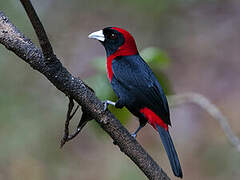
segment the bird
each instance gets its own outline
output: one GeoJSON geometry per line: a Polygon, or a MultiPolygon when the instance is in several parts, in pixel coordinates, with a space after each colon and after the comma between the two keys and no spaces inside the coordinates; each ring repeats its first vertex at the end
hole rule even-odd
{"type": "Polygon", "coordinates": [[[103,29],[89,34],[88,38],[95,39],[99,41],[104,47],[106,51],[107,61],[107,75],[113,90],[118,98],[117,102],[106,100],[103,102],[105,111],[109,104],[114,106],[117,108],[121,108],[125,107],[134,115],[139,119],[139,126],[132,135],[135,139],[138,132],[148,123],[156,130],[157,130],[159,134],[166,152],[169,159],[172,170],[175,176],[182,178],[183,175],[179,159],[169,132],[169,126],[171,126],[169,107],[167,99],[159,82],[151,69],[139,54],[134,38],[128,31],[118,27],[107,27],[103,29]]]}

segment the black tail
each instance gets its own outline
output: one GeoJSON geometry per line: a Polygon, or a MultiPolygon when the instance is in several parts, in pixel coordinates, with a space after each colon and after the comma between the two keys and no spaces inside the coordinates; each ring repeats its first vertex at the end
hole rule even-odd
{"type": "Polygon", "coordinates": [[[183,175],[180,163],[178,157],[178,156],[173,143],[170,135],[168,131],[163,128],[164,127],[157,126],[157,129],[159,133],[163,144],[168,156],[171,166],[172,169],[175,176],[182,178],[183,176],[183,175]]]}

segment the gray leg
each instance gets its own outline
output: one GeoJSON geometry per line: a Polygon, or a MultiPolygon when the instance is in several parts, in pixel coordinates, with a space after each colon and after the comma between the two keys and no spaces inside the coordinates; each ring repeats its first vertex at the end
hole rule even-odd
{"type": "Polygon", "coordinates": [[[131,134],[135,139],[137,135],[137,134],[144,126],[139,125],[139,126],[136,131],[132,134],[131,134]]]}
{"type": "Polygon", "coordinates": [[[106,101],[103,101],[104,106],[104,110],[105,112],[109,104],[115,106],[116,104],[116,103],[109,100],[104,100],[106,101]]]}

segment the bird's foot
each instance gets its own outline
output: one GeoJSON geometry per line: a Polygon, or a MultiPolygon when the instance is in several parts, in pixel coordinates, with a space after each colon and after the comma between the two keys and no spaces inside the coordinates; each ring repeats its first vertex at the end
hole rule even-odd
{"type": "Polygon", "coordinates": [[[101,102],[104,104],[104,111],[106,111],[108,107],[109,103],[110,104],[114,106],[116,105],[116,103],[109,100],[106,100],[101,102]]]}
{"type": "Polygon", "coordinates": [[[132,137],[136,139],[137,135],[138,134],[135,133],[131,134],[132,137]]]}

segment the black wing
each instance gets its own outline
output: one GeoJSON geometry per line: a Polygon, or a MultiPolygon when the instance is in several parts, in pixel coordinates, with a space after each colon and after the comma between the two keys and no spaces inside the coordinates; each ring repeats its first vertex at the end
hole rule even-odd
{"type": "Polygon", "coordinates": [[[147,107],[154,111],[164,122],[170,125],[169,109],[167,100],[162,88],[157,79],[150,68],[145,62],[139,55],[134,55],[132,56],[125,56],[119,57],[112,62],[112,68],[114,76],[121,85],[126,88],[133,97],[134,95],[137,100],[137,103],[141,103],[142,107],[147,107]]]}

